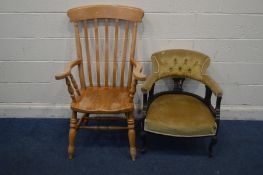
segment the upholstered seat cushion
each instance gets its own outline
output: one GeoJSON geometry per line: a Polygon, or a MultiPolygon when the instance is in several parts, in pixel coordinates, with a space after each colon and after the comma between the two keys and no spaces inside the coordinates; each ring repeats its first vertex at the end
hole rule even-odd
{"type": "Polygon", "coordinates": [[[151,132],[165,135],[185,137],[194,137],[210,135],[215,135],[217,126],[214,118],[210,110],[203,102],[196,98],[192,96],[183,94],[167,94],[157,97],[150,105],[147,114],[145,122],[145,130],[151,132]]]}
{"type": "Polygon", "coordinates": [[[76,111],[87,113],[112,113],[129,112],[133,110],[134,106],[133,102],[130,101],[129,90],[128,88],[116,87],[87,87],[86,89],[82,91],[82,95],[78,97],[76,102],[71,103],[71,108],[76,111]]]}

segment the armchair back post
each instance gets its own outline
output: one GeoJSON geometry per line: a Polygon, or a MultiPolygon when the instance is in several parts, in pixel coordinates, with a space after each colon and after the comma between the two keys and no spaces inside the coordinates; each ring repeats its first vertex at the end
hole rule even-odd
{"type": "Polygon", "coordinates": [[[205,102],[210,105],[211,105],[211,99],[212,93],[211,89],[207,86],[205,86],[206,90],[205,91],[205,102]]]}
{"type": "Polygon", "coordinates": [[[77,58],[80,59],[81,59],[81,63],[78,65],[79,75],[80,82],[81,86],[81,89],[85,89],[86,88],[84,75],[83,60],[82,55],[82,51],[80,39],[79,28],[78,23],[74,23],[75,37],[76,46],[77,58]]]}
{"type": "Polygon", "coordinates": [[[135,21],[133,24],[132,39],[132,41],[130,53],[130,61],[128,75],[128,79],[127,86],[130,88],[131,87],[132,79],[133,66],[131,61],[133,60],[131,59],[134,59],[135,48],[136,44],[137,28],[137,24],[135,21]]]}

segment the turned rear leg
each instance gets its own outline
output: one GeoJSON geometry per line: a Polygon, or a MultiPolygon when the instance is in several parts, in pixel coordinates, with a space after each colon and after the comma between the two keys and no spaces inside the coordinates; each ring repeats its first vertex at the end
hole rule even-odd
{"type": "Polygon", "coordinates": [[[213,147],[217,142],[217,137],[215,136],[214,135],[211,139],[211,141],[209,145],[209,158],[213,157],[213,147]]]}
{"type": "Polygon", "coordinates": [[[82,120],[84,126],[85,125],[88,123],[89,119],[89,114],[87,112],[83,117],[83,122],[82,120]]]}
{"type": "Polygon", "coordinates": [[[142,145],[140,152],[144,154],[144,152],[145,154],[147,149],[146,144],[146,133],[144,129],[144,120],[142,120],[141,123],[141,130],[140,134],[142,145]]]}

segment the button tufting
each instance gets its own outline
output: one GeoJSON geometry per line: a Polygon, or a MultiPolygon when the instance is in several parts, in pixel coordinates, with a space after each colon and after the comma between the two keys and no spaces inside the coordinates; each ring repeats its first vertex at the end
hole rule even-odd
{"type": "Polygon", "coordinates": [[[179,71],[183,70],[182,69],[182,67],[179,67],[179,71]]]}

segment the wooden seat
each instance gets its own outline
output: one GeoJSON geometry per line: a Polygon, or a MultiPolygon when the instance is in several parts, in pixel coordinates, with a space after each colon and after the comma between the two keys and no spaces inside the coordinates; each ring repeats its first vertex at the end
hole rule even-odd
{"type": "Polygon", "coordinates": [[[103,113],[125,113],[133,110],[133,106],[134,106],[133,102],[130,102],[129,95],[129,90],[128,88],[124,88],[102,87],[89,87],[83,91],[83,95],[81,97],[77,98],[77,102],[72,102],[71,107],[74,110],[79,112],[88,113],[98,114],[103,113]]]}
{"type": "MultiPolygon", "coordinates": [[[[88,5],[69,9],[67,13],[71,21],[74,25],[76,48],[76,59],[68,63],[65,68],[64,72],[55,75],[56,80],[65,79],[72,102],[71,104],[72,116],[70,120],[69,143],[68,150],[69,158],[72,159],[75,147],[74,144],[76,133],[78,129],[128,129],[128,135],[130,146],[130,153],[132,160],[135,160],[136,152],[133,108],[133,98],[136,90],[137,80],[145,80],[145,76],[141,73],[142,69],[142,65],[136,62],[135,55],[137,28],[143,17],[144,13],[142,9],[127,6],[97,5],[88,5]],[[89,114],[106,114],[124,113],[127,118],[127,126],[120,127],[118,126],[87,126],[89,120],[94,119],[104,119],[103,117],[89,117],[89,114]],[[71,71],[74,67],[78,67],[78,75],[79,82],[76,81],[71,71]],[[83,117],[79,119],[77,117],[77,112],[84,113],[83,117]],[[87,54],[81,54],[84,50],[87,54]]],[[[113,119],[108,117],[106,119],[113,119]]]]}

